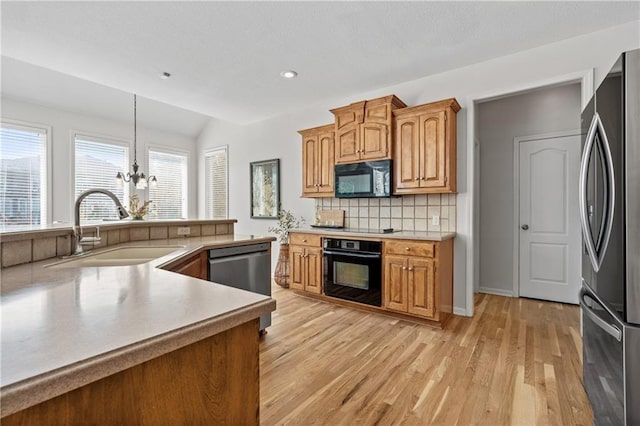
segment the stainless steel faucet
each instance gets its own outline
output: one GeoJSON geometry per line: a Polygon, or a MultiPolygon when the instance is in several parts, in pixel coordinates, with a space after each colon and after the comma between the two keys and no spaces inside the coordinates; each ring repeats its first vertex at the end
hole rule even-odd
{"type": "Polygon", "coordinates": [[[82,227],[80,225],[80,206],[82,201],[89,195],[95,193],[100,193],[106,195],[112,199],[116,205],[117,214],[120,220],[130,216],[129,215],[116,196],[111,192],[107,190],[98,188],[94,188],[85,191],[79,195],[75,203],[75,207],[74,214],[75,212],[74,228],[73,228],[75,240],[75,248],[74,255],[81,255],[84,251],[82,245],[83,243],[88,244],[94,244],[101,241],[99,234],[99,228],[97,228],[97,235],[94,237],[83,237],[82,227]]]}

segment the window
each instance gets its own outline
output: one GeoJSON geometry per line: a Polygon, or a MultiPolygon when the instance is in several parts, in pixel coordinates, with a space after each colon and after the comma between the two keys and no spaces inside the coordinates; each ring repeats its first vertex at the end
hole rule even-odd
{"type": "MultiPolygon", "coordinates": [[[[114,193],[120,200],[124,206],[128,208],[129,184],[120,185],[115,178],[118,171],[125,173],[129,171],[128,158],[128,143],[116,142],[84,135],[75,134],[75,194],[76,198],[83,192],[91,188],[97,188],[106,189],[114,193]]],[[[100,194],[90,194],[82,203],[80,213],[80,221],[97,220],[117,217],[113,201],[104,195],[100,194]]]]}
{"type": "Polygon", "coordinates": [[[149,175],[155,175],[158,181],[154,188],[153,184],[149,186],[149,199],[153,201],[150,205],[149,218],[154,219],[180,219],[188,217],[188,156],[154,149],[149,149],[149,175]]]}
{"type": "Polygon", "coordinates": [[[205,153],[205,189],[206,195],[205,199],[206,205],[206,214],[208,218],[228,218],[228,152],[227,147],[222,147],[205,153]]]}
{"type": "Polygon", "coordinates": [[[16,225],[33,225],[47,223],[47,130],[28,126],[19,125],[3,122],[0,129],[0,224],[4,228],[16,225]]]}

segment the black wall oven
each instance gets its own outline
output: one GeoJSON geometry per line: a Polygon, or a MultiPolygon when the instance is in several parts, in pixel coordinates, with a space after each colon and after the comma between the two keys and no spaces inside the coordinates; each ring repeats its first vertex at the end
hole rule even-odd
{"type": "Polygon", "coordinates": [[[330,238],[324,238],[323,267],[324,293],[326,295],[375,306],[381,306],[382,296],[381,290],[382,272],[381,242],[330,238]]]}

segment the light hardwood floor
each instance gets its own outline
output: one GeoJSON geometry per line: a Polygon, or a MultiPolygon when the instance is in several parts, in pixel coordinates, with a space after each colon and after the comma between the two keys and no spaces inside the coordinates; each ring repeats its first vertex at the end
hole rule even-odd
{"type": "Polygon", "coordinates": [[[306,298],[273,285],[273,295],[278,304],[271,326],[260,347],[261,381],[261,424],[266,425],[308,425],[315,424],[338,425],[441,424],[530,425],[589,425],[593,423],[592,412],[582,385],[582,355],[578,308],[570,305],[480,294],[475,297],[476,312],[473,318],[455,317],[441,330],[377,314],[364,312],[306,298]]]}

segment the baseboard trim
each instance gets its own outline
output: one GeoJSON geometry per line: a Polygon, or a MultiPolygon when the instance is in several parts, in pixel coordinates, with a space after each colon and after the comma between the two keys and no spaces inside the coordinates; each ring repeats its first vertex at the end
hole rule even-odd
{"type": "Polygon", "coordinates": [[[463,316],[470,316],[466,314],[468,313],[467,312],[465,308],[455,307],[453,309],[453,313],[454,315],[463,316]]]}
{"type": "Polygon", "coordinates": [[[513,295],[513,291],[509,290],[501,289],[498,288],[482,287],[483,286],[479,287],[479,292],[484,293],[502,296],[509,297],[514,297],[513,295]]]}

